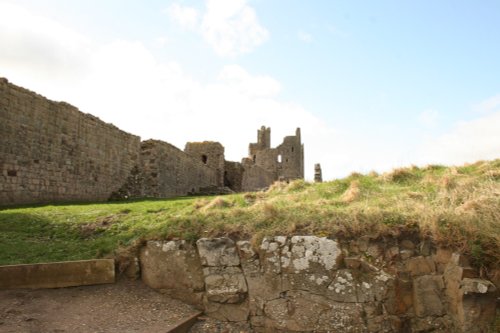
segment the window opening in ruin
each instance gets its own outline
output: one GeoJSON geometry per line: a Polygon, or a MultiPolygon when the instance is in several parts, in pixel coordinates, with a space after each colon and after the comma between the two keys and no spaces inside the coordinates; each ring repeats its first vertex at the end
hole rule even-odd
{"type": "Polygon", "coordinates": [[[256,160],[256,155],[253,155],[253,161],[255,164],[256,160]]]}
{"type": "Polygon", "coordinates": [[[282,163],[282,155],[281,154],[277,156],[277,161],[278,163],[282,163]]]}
{"type": "Polygon", "coordinates": [[[285,162],[288,162],[288,159],[286,159],[285,162]]]}
{"type": "Polygon", "coordinates": [[[207,155],[202,155],[201,158],[203,163],[206,164],[207,164],[208,159],[207,155]]]}
{"type": "Polygon", "coordinates": [[[229,187],[233,186],[232,185],[228,177],[228,172],[226,171],[224,171],[224,186],[229,187]]]}
{"type": "Polygon", "coordinates": [[[294,147],[291,147],[291,152],[294,152],[294,147]]]}

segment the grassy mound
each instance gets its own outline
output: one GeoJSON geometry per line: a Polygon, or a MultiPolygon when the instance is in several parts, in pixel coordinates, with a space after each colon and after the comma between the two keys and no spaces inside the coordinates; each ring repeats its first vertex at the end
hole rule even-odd
{"type": "Polygon", "coordinates": [[[0,210],[0,264],[28,263],[61,260],[84,259],[114,255],[118,249],[137,245],[147,239],[162,239],[181,238],[193,241],[201,237],[227,235],[236,238],[251,238],[256,242],[266,235],[289,234],[309,234],[334,237],[354,237],[368,233],[372,235],[396,235],[405,230],[415,231],[436,242],[472,256],[476,265],[500,265],[500,159],[458,167],[448,167],[433,165],[422,168],[414,167],[399,169],[387,174],[353,174],[347,178],[319,184],[296,181],[289,184],[277,183],[265,192],[244,193],[219,197],[187,197],[171,199],[113,203],[56,205],[0,210]]]}

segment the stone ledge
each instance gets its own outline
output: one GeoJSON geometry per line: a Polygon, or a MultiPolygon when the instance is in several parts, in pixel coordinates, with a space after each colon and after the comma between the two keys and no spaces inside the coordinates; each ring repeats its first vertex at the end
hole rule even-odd
{"type": "Polygon", "coordinates": [[[48,288],[57,288],[74,286],[115,283],[115,267],[113,259],[99,259],[97,260],[90,260],[33,264],[0,266],[0,289],[12,289],[27,288],[31,289],[48,288]]]}

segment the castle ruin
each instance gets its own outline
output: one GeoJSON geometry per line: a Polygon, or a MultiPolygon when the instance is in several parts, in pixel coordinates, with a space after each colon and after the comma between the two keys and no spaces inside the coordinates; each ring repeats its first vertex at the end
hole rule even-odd
{"type": "Polygon", "coordinates": [[[64,102],[55,102],[28,90],[9,83],[7,79],[0,78],[0,206],[54,202],[97,201],[122,198],[160,198],[220,192],[224,188],[237,192],[259,190],[267,187],[277,180],[286,181],[304,178],[304,152],[299,128],[294,135],[285,137],[282,143],[275,148],[271,148],[271,130],[263,126],[258,132],[257,142],[249,144],[249,155],[240,162],[225,161],[224,146],[217,142],[188,142],[183,151],[166,142],[155,140],[141,141],[139,137],[128,133],[89,114],[82,113],[76,108],[64,102]]]}

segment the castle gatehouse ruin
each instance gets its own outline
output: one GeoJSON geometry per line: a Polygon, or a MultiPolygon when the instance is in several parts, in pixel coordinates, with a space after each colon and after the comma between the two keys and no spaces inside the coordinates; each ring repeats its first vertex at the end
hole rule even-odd
{"type": "Polygon", "coordinates": [[[89,114],[83,113],[73,106],[64,102],[55,102],[33,92],[10,83],[4,78],[0,78],[0,205],[11,205],[56,202],[87,201],[104,201],[109,199],[150,197],[163,198],[193,194],[217,193],[224,189],[237,192],[264,189],[277,180],[287,181],[304,178],[304,152],[299,127],[294,135],[285,137],[282,143],[275,148],[271,148],[271,129],[263,126],[258,132],[257,142],[249,144],[249,155],[240,162],[225,161],[224,146],[217,142],[188,142],[183,151],[166,142],[155,140],[141,141],[139,137],[128,133],[89,114]]]}

